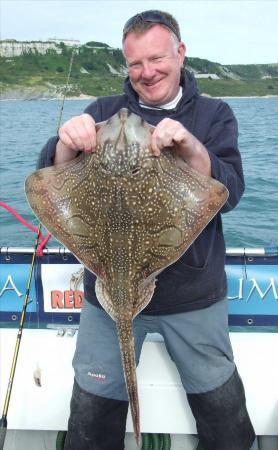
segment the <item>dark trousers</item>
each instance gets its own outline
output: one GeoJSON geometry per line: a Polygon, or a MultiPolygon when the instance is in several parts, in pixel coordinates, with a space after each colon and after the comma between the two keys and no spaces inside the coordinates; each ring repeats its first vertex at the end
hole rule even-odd
{"type": "MultiPolygon", "coordinates": [[[[188,395],[188,400],[195,418],[199,437],[203,450],[249,450],[256,437],[246,409],[243,386],[236,369],[234,373],[224,385],[208,393],[188,395]]],[[[124,446],[126,419],[128,410],[128,401],[109,399],[85,392],[75,381],[71,403],[71,411],[64,450],[123,450],[124,446]]]]}

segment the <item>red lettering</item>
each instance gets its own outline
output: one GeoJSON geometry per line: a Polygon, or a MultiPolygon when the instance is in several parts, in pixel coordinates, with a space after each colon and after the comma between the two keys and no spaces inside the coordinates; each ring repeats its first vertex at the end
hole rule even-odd
{"type": "Polygon", "coordinates": [[[69,290],[65,290],[67,291],[64,291],[64,308],[70,309],[74,308],[74,302],[73,291],[69,290]]]}
{"type": "Polygon", "coordinates": [[[64,308],[63,297],[63,292],[55,290],[53,291],[51,291],[51,305],[53,309],[57,308],[61,309],[64,308]]]}
{"type": "Polygon", "coordinates": [[[74,309],[74,308],[78,309],[82,308],[83,303],[84,299],[84,294],[82,291],[76,290],[78,291],[67,290],[63,292],[64,291],[53,290],[55,291],[51,291],[51,307],[54,309],[74,309]]]}
{"type": "Polygon", "coordinates": [[[82,308],[84,298],[84,294],[83,292],[78,290],[79,291],[74,291],[74,307],[77,308],[82,308]]]}

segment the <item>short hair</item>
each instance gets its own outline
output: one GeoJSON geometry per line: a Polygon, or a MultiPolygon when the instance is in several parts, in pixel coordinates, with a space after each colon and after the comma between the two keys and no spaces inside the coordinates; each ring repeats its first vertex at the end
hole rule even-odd
{"type": "Polygon", "coordinates": [[[122,41],[123,43],[128,33],[133,32],[138,33],[142,33],[147,30],[158,24],[174,34],[179,41],[181,41],[181,37],[179,25],[177,21],[170,13],[158,10],[148,10],[137,14],[132,17],[128,20],[124,26],[123,31],[123,36],[122,41]]]}

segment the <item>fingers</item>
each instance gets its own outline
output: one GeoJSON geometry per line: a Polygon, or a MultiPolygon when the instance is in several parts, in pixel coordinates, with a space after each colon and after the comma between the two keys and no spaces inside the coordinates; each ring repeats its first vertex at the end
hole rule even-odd
{"type": "Polygon", "coordinates": [[[93,118],[88,114],[82,114],[82,115],[73,117],[69,120],[60,128],[59,133],[59,137],[63,144],[67,147],[72,150],[79,150],[87,152],[90,152],[95,149],[96,145],[96,137],[95,122],[93,118]]]}
{"type": "Polygon", "coordinates": [[[161,121],[156,127],[152,135],[152,139],[151,144],[153,153],[155,156],[159,156],[162,149],[166,147],[172,147],[177,144],[178,145],[186,140],[186,135],[187,131],[180,122],[167,118],[161,121]]]}
{"type": "Polygon", "coordinates": [[[84,118],[83,124],[86,131],[88,138],[87,144],[88,142],[88,146],[85,147],[85,150],[86,152],[87,150],[86,149],[90,149],[87,151],[90,151],[96,148],[96,133],[95,122],[93,118],[88,114],[83,114],[83,120],[84,118]]]}

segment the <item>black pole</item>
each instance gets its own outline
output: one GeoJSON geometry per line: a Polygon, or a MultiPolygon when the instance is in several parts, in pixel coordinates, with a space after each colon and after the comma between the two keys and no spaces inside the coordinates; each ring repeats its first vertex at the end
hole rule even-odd
{"type": "Polygon", "coordinates": [[[7,428],[7,418],[3,416],[2,417],[0,420],[0,449],[2,450],[4,447],[5,440],[7,428]]]}

